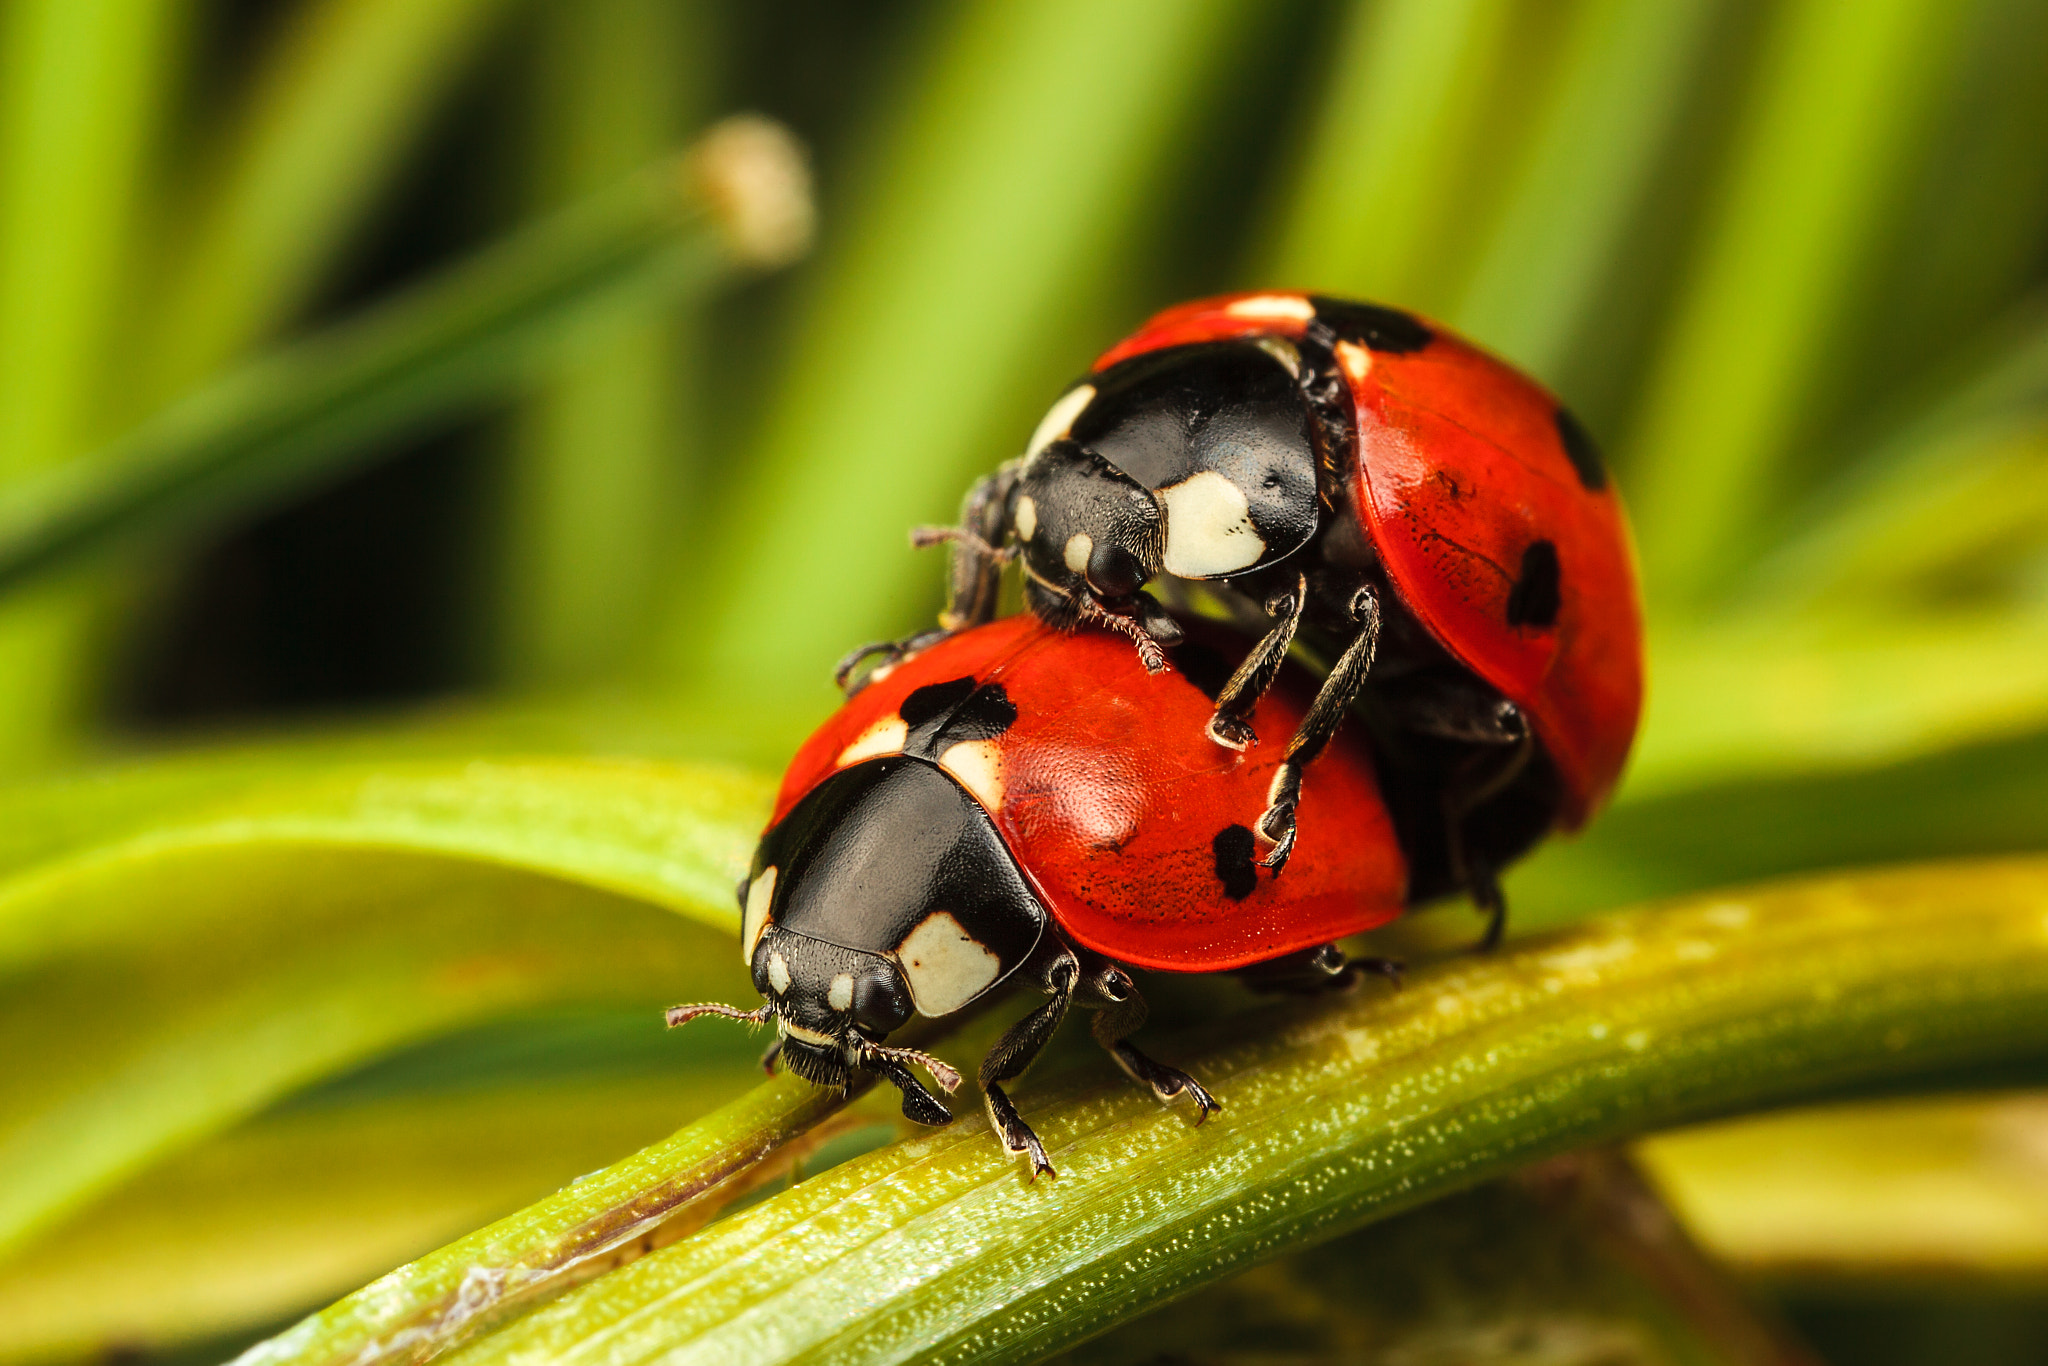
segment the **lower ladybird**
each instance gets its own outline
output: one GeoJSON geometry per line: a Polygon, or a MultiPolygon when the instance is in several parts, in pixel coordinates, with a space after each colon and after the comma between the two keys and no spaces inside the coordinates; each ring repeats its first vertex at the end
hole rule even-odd
{"type": "MultiPolygon", "coordinates": [[[[804,745],[792,763],[741,893],[744,957],[765,1003],[750,1012],[717,1003],[674,1007],[671,1026],[708,1014],[777,1025],[767,1059],[820,1086],[849,1088],[858,1072],[885,1078],[901,1090],[904,1115],[923,1124],[947,1124],[953,1113],[911,1071],[919,1066],[949,1094],[961,1076],[931,1055],[884,1042],[913,1016],[950,1017],[1012,981],[1033,985],[1049,996],[992,1047],[978,1073],[993,1130],[1036,1174],[1053,1170],[1043,1145],[1007,1094],[1075,1004],[1095,1011],[1093,1034],[1126,1073],[1168,1103],[1186,1097],[1198,1122],[1221,1105],[1193,1076],[1150,1057],[1129,1041],[1147,1015],[1130,968],[1183,972],[1251,970],[1267,985],[1308,987],[1341,983],[1382,962],[1348,963],[1333,941],[1394,920],[1409,901],[1410,869],[1362,727],[1344,727],[1304,782],[1299,821],[1324,837],[1305,840],[1283,881],[1257,866],[1254,833],[1240,822],[1270,787],[1283,762],[1278,747],[1233,752],[1203,737],[1233,636],[1198,626],[1174,649],[1172,671],[1152,674],[1122,640],[1104,633],[1068,634],[1023,615],[948,637],[882,670],[804,745]]],[[[1290,664],[1259,706],[1281,728],[1297,726],[1315,693],[1315,679],[1290,664]]]]}

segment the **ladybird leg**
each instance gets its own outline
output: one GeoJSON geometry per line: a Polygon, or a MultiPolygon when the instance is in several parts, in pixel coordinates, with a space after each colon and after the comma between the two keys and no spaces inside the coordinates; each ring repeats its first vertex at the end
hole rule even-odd
{"type": "Polygon", "coordinates": [[[1496,873],[1485,859],[1468,851],[1464,826],[1469,815],[1501,792],[1526,766],[1534,750],[1534,737],[1514,704],[1503,702],[1498,710],[1501,748],[1482,751],[1469,760],[1443,793],[1447,853],[1453,878],[1464,886],[1476,909],[1487,916],[1487,924],[1475,951],[1492,952],[1504,936],[1507,908],[1496,873]]]}
{"type": "Polygon", "coordinates": [[[1307,714],[1291,740],[1268,793],[1268,806],[1256,826],[1258,833],[1275,845],[1261,863],[1279,875],[1291,854],[1296,837],[1296,819],[1303,769],[1320,755],[1362,689],[1373,664],[1381,620],[1377,595],[1369,585],[1356,590],[1348,609],[1358,631],[1325,680],[1307,714]]]}
{"type": "Polygon", "coordinates": [[[900,1060],[878,1053],[871,1053],[863,1058],[862,1065],[895,1085],[902,1094],[902,1114],[915,1123],[935,1127],[950,1124],[954,1117],[942,1102],[928,1091],[900,1060]]]}
{"type": "Polygon", "coordinates": [[[1054,998],[1033,1011],[1004,1034],[985,1056],[978,1075],[992,1126],[1007,1152],[1027,1157],[1031,1176],[1056,1174],[1038,1137],[1022,1119],[1000,1083],[1015,1080],[1025,1072],[1056,1031],[1069,1008],[1079,977],[1078,965],[1070,954],[1062,954],[1047,971],[1047,984],[1054,998]]]}
{"type": "Polygon", "coordinates": [[[1378,957],[1350,958],[1333,944],[1324,945],[1238,970],[1237,977],[1248,989],[1260,992],[1309,995],[1350,989],[1365,974],[1381,976],[1400,986],[1405,967],[1402,961],[1378,957]]]}
{"type": "Polygon", "coordinates": [[[1306,576],[1297,575],[1294,589],[1273,594],[1265,604],[1265,612],[1274,623],[1240,665],[1219,694],[1214,712],[1207,726],[1207,736],[1216,744],[1241,752],[1257,741],[1247,718],[1277,676],[1299,624],[1307,599],[1306,576]]]}
{"type": "Polygon", "coordinates": [[[1012,461],[975,483],[962,501],[958,528],[936,529],[921,528],[912,532],[914,544],[931,545],[947,539],[952,542],[947,604],[939,617],[942,627],[951,632],[992,621],[998,613],[1003,568],[1017,552],[1007,545],[1013,529],[1012,506],[1018,478],[1018,462],[1012,461]]]}
{"type": "Polygon", "coordinates": [[[923,650],[946,638],[950,633],[942,629],[920,633],[902,640],[871,642],[861,645],[848,653],[834,666],[834,683],[849,697],[855,695],[873,679],[876,670],[891,668],[907,657],[923,650]],[[864,671],[860,668],[870,660],[876,661],[864,671]]]}
{"type": "Polygon", "coordinates": [[[1092,964],[1087,981],[1089,1003],[1097,1011],[1091,1023],[1091,1034],[1131,1079],[1150,1088],[1159,1102],[1168,1104],[1185,1093],[1196,1106],[1193,1122],[1198,1125],[1223,1106],[1189,1073],[1156,1061],[1128,1042],[1127,1036],[1142,1026],[1150,1010],[1127,973],[1105,959],[1092,964]]]}

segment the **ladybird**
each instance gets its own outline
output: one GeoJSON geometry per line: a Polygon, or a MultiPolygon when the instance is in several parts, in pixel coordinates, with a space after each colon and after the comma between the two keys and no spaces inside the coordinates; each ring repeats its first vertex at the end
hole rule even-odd
{"type": "Polygon", "coordinates": [[[1640,600],[1626,518],[1591,437],[1556,398],[1535,381],[1429,320],[1391,308],[1299,293],[1248,293],[1199,300],[1163,311],[1109,350],[1054,402],[1018,457],[969,491],[958,527],[920,529],[920,542],[954,542],[946,630],[994,617],[1005,564],[1020,561],[1027,606],[1051,624],[1104,626],[1131,639],[1148,668],[1162,668],[1179,622],[1144,589],[1155,580],[1181,594],[1196,580],[1261,633],[1203,723],[1213,743],[1235,750],[1257,741],[1249,717],[1302,626],[1332,664],[1314,704],[1295,727],[1254,826],[1275,875],[1296,846],[1302,774],[1361,695],[1380,718],[1388,747],[1433,756],[1451,879],[1490,915],[1486,943],[1498,941],[1505,913],[1479,813],[1538,753],[1555,771],[1553,824],[1576,829],[1614,786],[1632,741],[1642,700],[1640,600]]]}
{"type": "MultiPolygon", "coordinates": [[[[1005,1034],[984,1059],[978,1076],[994,1132],[1038,1174],[1053,1170],[1043,1147],[1006,1093],[1077,1003],[1095,1011],[1092,1033],[1126,1073],[1162,1100],[1190,1099],[1197,1123],[1220,1105],[1192,1076],[1146,1055],[1128,1040],[1147,1016],[1131,968],[1187,973],[1238,970],[1266,989],[1310,990],[1392,967],[1376,959],[1348,962],[1332,941],[1391,921],[1409,901],[1408,865],[1363,732],[1345,731],[1303,781],[1299,821],[1312,834],[1285,883],[1257,876],[1255,837],[1240,816],[1272,783],[1281,755],[1215,747],[1200,732],[1231,669],[1229,633],[1199,622],[1171,649],[1172,670],[1155,675],[1114,635],[1067,633],[1025,614],[950,636],[881,668],[794,756],[740,894],[743,957],[765,1002],[752,1012],[713,1002],[670,1009],[671,1026],[708,1014],[778,1026],[766,1059],[819,1086],[848,1088],[856,1071],[887,1079],[901,1090],[903,1114],[918,1123],[946,1124],[953,1114],[910,1070],[921,1066],[946,1093],[959,1086],[959,1073],[931,1055],[883,1042],[914,1015],[946,1018],[1015,980],[1050,996],[1005,1034]]],[[[1309,672],[1291,664],[1276,672],[1261,707],[1277,723],[1299,725],[1317,690],[1309,672]]]]}

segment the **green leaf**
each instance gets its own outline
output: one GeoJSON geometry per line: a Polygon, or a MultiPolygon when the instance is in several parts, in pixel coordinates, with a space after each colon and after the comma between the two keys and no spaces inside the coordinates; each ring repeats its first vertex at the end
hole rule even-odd
{"type": "MultiPolygon", "coordinates": [[[[123,398],[112,365],[122,320],[133,306],[132,253],[139,224],[132,211],[162,132],[162,105],[183,53],[190,6],[185,0],[17,0],[0,9],[0,310],[0,484],[48,470],[109,435],[109,411],[123,398]]],[[[60,753],[79,727],[81,694],[89,691],[90,639],[102,601],[96,585],[71,584],[0,608],[0,774],[60,753]]]]}
{"type": "Polygon", "coordinates": [[[860,640],[901,633],[934,603],[943,565],[905,545],[908,526],[949,516],[967,485],[1015,451],[1058,383],[1101,338],[1072,334],[1087,305],[1152,245],[1131,238],[1149,193],[1183,150],[1175,140],[1204,99],[1209,73],[1227,69],[1232,36],[1264,13],[1244,0],[1057,0],[1026,6],[988,1],[935,13],[933,42],[905,78],[865,177],[849,189],[845,231],[823,264],[816,294],[794,328],[759,437],[733,466],[731,489],[672,581],[676,599],[664,642],[666,664],[704,693],[813,708],[827,698],[832,662],[860,640]]]}
{"type": "Polygon", "coordinates": [[[1810,613],[1779,620],[1734,620],[1652,633],[1652,682],[1643,729],[1626,782],[1632,795],[1650,796],[1736,777],[1877,765],[1935,752],[1946,747],[2026,734],[2048,720],[2048,612],[2028,603],[2005,609],[1928,611],[1880,600],[1850,612],[1810,613]]]}
{"type": "MultiPolygon", "coordinates": [[[[1704,50],[1704,39],[1721,6],[1717,0],[1674,0],[1646,5],[1627,0],[1593,0],[1571,17],[1560,61],[1498,222],[1474,254],[1470,277],[1448,319],[1470,335],[1553,384],[1590,317],[1595,299],[1639,211],[1653,171],[1670,138],[1704,50]]],[[[1379,60],[1392,63],[1397,54],[1382,52],[1379,60]]]]}
{"type": "Polygon", "coordinates": [[[727,1066],[588,1080],[533,1080],[298,1107],[260,1119],[160,1164],[27,1250],[0,1273],[0,1361],[85,1355],[119,1342],[157,1350],[270,1322],[335,1295],[490,1220],[496,1219],[661,1136],[738,1092],[747,1073],[727,1066]]]}
{"type": "Polygon", "coordinates": [[[1515,6],[1501,0],[1352,0],[1300,166],[1256,278],[1286,288],[1312,288],[1436,310],[1430,286],[1444,275],[1446,239],[1493,94],[1509,76],[1505,64],[1515,6]]]}
{"type": "MultiPolygon", "coordinates": [[[[697,338],[706,323],[699,309],[657,314],[594,346],[548,377],[522,412],[514,439],[503,544],[496,552],[496,650],[505,676],[526,685],[584,683],[635,660],[652,625],[659,573],[688,502],[681,464],[702,462],[703,412],[694,413],[683,337],[697,338]]],[[[707,53],[708,6],[659,0],[591,0],[573,7],[550,6],[540,13],[536,190],[548,202],[599,189],[672,144],[710,85],[707,53]]]]}
{"type": "Polygon", "coordinates": [[[1774,462],[1797,425],[1806,384],[1826,363],[1822,344],[1849,296],[1867,282],[1861,272],[1875,246],[1877,212],[1921,148],[1965,7],[1938,0],[1874,0],[1848,25],[1829,0],[1791,0],[1774,15],[1732,160],[1646,387],[1630,448],[1630,490],[1652,602],[1674,611],[1694,604],[1751,553],[1750,523],[1768,504],[1774,462]]]}
{"type": "Polygon", "coordinates": [[[2048,318],[2037,304],[1999,328],[1966,372],[1920,400],[1877,441],[1856,454],[1845,474],[1775,518],[1776,548],[1742,581],[1740,609],[1755,615],[1781,615],[1819,601],[1843,604],[1930,596],[1943,582],[1967,573],[1984,556],[2015,544],[2048,544],[2048,318]]]}
{"type": "Polygon", "coordinates": [[[1881,1289],[1932,1277],[2019,1280],[2037,1287],[2048,1274],[2048,1191],[2041,1182],[2040,1134],[2048,1120],[2048,1097],[2033,1092],[2007,1095],[1926,1098],[1853,1103],[1726,1122],[1660,1136],[1639,1146],[1640,1159],[1690,1227],[1722,1259],[1747,1276],[1859,1281],[1881,1289]]]}
{"type": "Polygon", "coordinates": [[[14,983],[0,1015],[6,1048],[54,1062],[0,1080],[0,1247],[12,1246],[155,1157],[247,1115],[294,1088],[401,1044],[514,1008],[561,1000],[631,1000],[653,1021],[677,993],[745,995],[749,984],[732,948],[732,891],[760,821],[764,787],[735,774],[634,761],[547,760],[331,765],[292,770],[284,755],[256,756],[30,788],[15,794],[15,844],[0,883],[0,963],[14,983]],[[678,910],[698,929],[645,905],[678,910]]]}
{"type": "Polygon", "coordinates": [[[263,55],[255,80],[190,187],[171,197],[191,223],[175,242],[155,307],[145,322],[140,393],[158,402],[179,394],[283,323],[304,303],[426,128],[433,105],[467,68],[468,60],[515,0],[308,0],[285,17],[284,30],[263,55]]]}
{"type": "Polygon", "coordinates": [[[759,251],[787,254],[789,237],[749,238],[765,197],[785,220],[808,209],[794,148],[753,121],[713,133],[698,157],[661,163],[348,322],[240,368],[177,403],[118,443],[0,491],[0,590],[91,551],[206,525],[378,455],[380,439],[503,391],[574,342],[601,332],[623,314],[711,286],[759,251]],[[731,165],[735,149],[751,163],[742,171],[731,165]]]}
{"type": "Polygon", "coordinates": [[[1632,787],[1581,836],[1548,840],[1507,878],[1512,926],[1527,931],[1626,903],[1818,869],[2024,852],[2048,847],[2048,736],[2038,733],[2017,740],[1970,746],[1891,763],[1788,773],[1680,787],[1657,796],[1632,787]]]}
{"type": "MultiPolygon", "coordinates": [[[[2036,859],[1824,879],[1715,895],[1601,921],[1488,959],[1456,958],[1419,969],[1405,990],[1259,1011],[1170,1050],[1224,1098],[1224,1112],[1197,1129],[1103,1065],[1024,1090],[1022,1103],[1062,1174],[1030,1183],[977,1118],[864,1156],[565,1295],[451,1355],[451,1366],[574,1356],[595,1366],[667,1354],[670,1361],[1030,1361],[1292,1247],[1413,1207],[1544,1155],[1865,1079],[1935,1075],[1964,1061],[2035,1057],[2048,1015],[2048,862],[2036,859]]],[[[263,1362],[332,1360],[324,1339],[300,1335],[289,1358],[265,1352],[263,1362]]]]}
{"type": "Polygon", "coordinates": [[[808,1135],[845,1102],[841,1095],[786,1076],[756,1088],[690,1127],[523,1210],[399,1269],[240,1356],[238,1366],[313,1366],[314,1362],[368,1366],[437,1353],[522,1297],[538,1296],[605,1269],[608,1253],[630,1260],[637,1240],[651,1237],[672,1219],[692,1228],[765,1175],[761,1160],[808,1135]]]}

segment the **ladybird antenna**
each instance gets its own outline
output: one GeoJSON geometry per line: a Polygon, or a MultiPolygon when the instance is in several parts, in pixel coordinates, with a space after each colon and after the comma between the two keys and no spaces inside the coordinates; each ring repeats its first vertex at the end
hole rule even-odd
{"type": "Polygon", "coordinates": [[[667,1026],[673,1028],[685,1024],[698,1017],[707,1015],[731,1019],[755,1026],[765,1023],[775,1016],[773,1003],[766,1003],[750,1013],[724,1003],[708,1002],[680,1005],[668,1008],[665,1015],[667,1026]]]}
{"type": "Polygon", "coordinates": [[[869,1057],[886,1059],[902,1063],[914,1063],[922,1067],[947,1094],[957,1091],[962,1082],[962,1076],[957,1070],[942,1060],[916,1049],[870,1045],[865,1051],[869,1057]]]}

